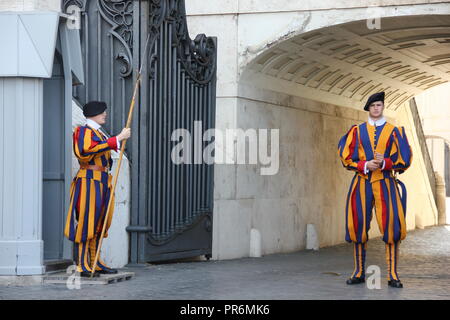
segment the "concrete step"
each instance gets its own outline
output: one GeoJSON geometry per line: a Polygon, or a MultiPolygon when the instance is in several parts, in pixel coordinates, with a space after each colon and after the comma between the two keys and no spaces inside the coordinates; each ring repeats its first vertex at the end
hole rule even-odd
{"type": "Polygon", "coordinates": [[[59,259],[57,260],[45,260],[44,263],[45,269],[45,273],[52,273],[64,271],[70,266],[73,265],[73,261],[68,259],[59,259]]]}

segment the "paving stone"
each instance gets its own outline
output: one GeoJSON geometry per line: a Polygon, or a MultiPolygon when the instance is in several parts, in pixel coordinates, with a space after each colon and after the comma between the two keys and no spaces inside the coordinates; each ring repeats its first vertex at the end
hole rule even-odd
{"type": "Polygon", "coordinates": [[[450,299],[450,226],[438,226],[410,232],[400,247],[399,275],[404,285],[403,289],[387,287],[384,245],[380,238],[371,239],[368,244],[366,267],[377,264],[382,272],[381,289],[368,289],[366,284],[347,286],[345,281],[353,270],[352,245],[347,243],[314,251],[301,251],[292,253],[268,255],[261,258],[249,258],[219,261],[204,261],[149,265],[144,268],[123,268],[122,272],[134,272],[135,276],[128,281],[114,283],[107,286],[81,285],[80,289],[69,290],[66,286],[59,284],[48,284],[24,287],[16,286],[0,286],[0,299],[231,299],[446,299],[450,299]]]}

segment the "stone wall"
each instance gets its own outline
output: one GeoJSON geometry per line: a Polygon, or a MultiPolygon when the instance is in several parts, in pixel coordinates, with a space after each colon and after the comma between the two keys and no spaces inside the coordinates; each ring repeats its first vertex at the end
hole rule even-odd
{"type": "Polygon", "coordinates": [[[409,103],[405,103],[398,109],[396,118],[397,124],[405,127],[408,139],[413,148],[413,163],[409,169],[403,174],[399,175],[399,179],[403,181],[408,187],[408,205],[407,219],[410,222],[409,227],[413,227],[422,228],[437,224],[438,220],[438,213],[433,193],[434,187],[428,177],[426,155],[422,154],[420,137],[417,132],[423,129],[418,130],[415,125],[414,116],[411,111],[409,103]]]}
{"type": "Polygon", "coordinates": [[[446,174],[445,169],[445,161],[450,161],[450,159],[445,159],[445,144],[450,145],[450,82],[433,88],[420,94],[416,98],[417,106],[420,114],[425,135],[428,136],[430,152],[434,165],[434,169],[440,173],[443,178],[446,174]]]}
{"type": "Polygon", "coordinates": [[[47,10],[52,11],[60,11],[61,5],[61,0],[2,0],[0,3],[0,11],[45,11],[47,10]]]}
{"type": "MultiPolygon", "coordinates": [[[[263,254],[294,251],[304,249],[306,244],[306,224],[315,224],[319,237],[320,248],[344,242],[345,232],[345,203],[348,190],[353,173],[344,169],[337,155],[337,144],[340,137],[347,132],[351,125],[367,121],[367,112],[360,111],[269,91],[259,92],[243,89],[239,94],[247,97],[237,99],[237,127],[245,129],[250,128],[280,128],[280,165],[279,174],[272,176],[260,176],[258,165],[220,165],[216,167],[217,177],[215,182],[216,192],[214,219],[214,252],[217,259],[235,258],[248,255],[250,242],[250,231],[253,227],[261,232],[263,254]],[[253,99],[258,95],[260,100],[253,99]]],[[[399,177],[408,186],[408,203],[407,224],[408,230],[436,224],[436,210],[419,144],[414,132],[413,122],[405,104],[405,110],[399,110],[397,120],[389,119],[392,123],[406,126],[408,138],[413,148],[414,160],[408,171],[399,177]]],[[[380,234],[374,217],[369,235],[372,239],[380,234]]]]}
{"type": "Polygon", "coordinates": [[[449,150],[450,146],[450,83],[446,83],[428,90],[415,97],[420,115],[430,154],[433,164],[433,168],[441,178],[444,184],[446,200],[441,200],[442,203],[448,202],[446,206],[440,208],[446,212],[446,218],[442,218],[448,223],[450,223],[450,154],[449,150]]]}
{"type": "MultiPolygon", "coordinates": [[[[366,120],[367,114],[359,109],[363,106],[326,103],[304,98],[303,88],[289,94],[283,88],[283,84],[245,76],[246,69],[253,59],[265,50],[298,34],[332,25],[367,18],[367,5],[385,5],[384,16],[393,16],[448,13],[449,5],[425,1],[376,1],[363,4],[359,1],[338,1],[331,4],[325,1],[271,1],[257,2],[249,0],[209,1],[192,0],[186,3],[191,37],[208,29],[208,35],[218,36],[218,80],[216,125],[217,129],[252,128],[280,128],[280,170],[276,176],[260,176],[258,165],[215,165],[215,196],[213,234],[213,259],[228,259],[249,256],[250,230],[256,227],[262,234],[262,254],[293,251],[305,248],[306,226],[310,222],[316,225],[321,247],[337,244],[344,241],[345,202],[352,174],[343,168],[337,156],[337,141],[352,125],[366,120]]],[[[408,203],[407,226],[409,230],[435,224],[437,220],[437,212],[411,113],[406,105],[395,111],[386,112],[392,122],[405,125],[409,139],[413,147],[414,160],[410,169],[400,177],[408,186],[408,203]]],[[[374,238],[380,234],[374,218],[369,236],[374,238]]]]}

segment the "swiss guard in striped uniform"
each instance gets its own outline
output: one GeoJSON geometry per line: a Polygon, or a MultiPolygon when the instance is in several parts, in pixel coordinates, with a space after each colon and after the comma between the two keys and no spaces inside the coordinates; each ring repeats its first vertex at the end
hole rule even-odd
{"type": "Polygon", "coordinates": [[[364,108],[369,114],[368,121],[358,125],[353,125],[347,133],[340,140],[338,146],[338,153],[344,167],[355,172],[348,192],[346,204],[346,241],[354,243],[354,271],[346,284],[357,284],[365,281],[365,260],[369,229],[372,216],[372,210],[375,206],[376,219],[385,245],[388,272],[388,286],[402,288],[402,284],[397,273],[397,269],[400,241],[406,238],[406,189],[403,183],[396,179],[396,173],[402,173],[411,166],[412,156],[412,151],[403,127],[397,127],[387,122],[383,116],[384,104],[384,92],[379,92],[370,96],[364,108]]]}
{"type": "MultiPolygon", "coordinates": [[[[124,128],[120,134],[114,137],[108,138],[101,132],[100,128],[106,121],[106,103],[98,101],[91,101],[84,105],[83,113],[87,120],[86,125],[75,128],[73,135],[73,151],[79,162],[80,168],[72,182],[70,192],[70,203],[64,233],[67,238],[74,242],[77,261],[77,270],[81,276],[90,276],[91,270],[98,248],[98,243],[102,228],[110,195],[112,176],[108,173],[112,166],[111,150],[117,151],[120,147],[120,141],[129,138],[131,133],[130,129],[124,128]]],[[[95,275],[117,273],[117,270],[108,267],[100,258],[96,268],[95,275]]],[[[111,223],[114,206],[112,202],[104,236],[107,237],[107,231],[111,223]]]]}

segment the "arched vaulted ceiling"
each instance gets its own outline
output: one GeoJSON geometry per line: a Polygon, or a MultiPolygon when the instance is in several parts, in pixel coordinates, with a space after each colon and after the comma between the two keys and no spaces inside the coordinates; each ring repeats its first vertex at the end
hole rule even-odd
{"type": "Polygon", "coordinates": [[[280,83],[282,87],[297,90],[297,95],[302,96],[302,92],[308,93],[307,97],[313,97],[330,103],[334,98],[342,104],[358,107],[363,105],[370,94],[380,91],[386,91],[386,106],[393,111],[401,104],[417,94],[434,86],[450,81],[450,15],[429,15],[386,18],[381,19],[381,29],[368,29],[365,20],[325,28],[305,33],[275,44],[253,60],[247,68],[247,72],[254,78],[264,77],[266,84],[270,79],[280,83]]]}

